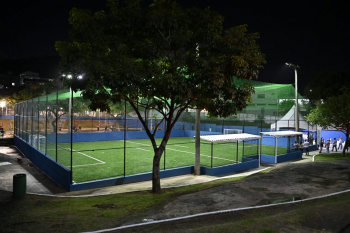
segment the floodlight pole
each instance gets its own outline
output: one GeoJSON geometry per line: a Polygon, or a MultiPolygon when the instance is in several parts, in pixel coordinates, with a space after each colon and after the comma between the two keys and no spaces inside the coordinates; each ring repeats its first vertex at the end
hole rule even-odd
{"type": "Polygon", "coordinates": [[[286,63],[286,65],[294,69],[295,75],[295,129],[298,133],[299,131],[299,119],[298,102],[298,84],[297,71],[300,67],[291,63],[286,63]]]}
{"type": "Polygon", "coordinates": [[[201,110],[200,109],[196,109],[196,113],[195,130],[195,159],[194,174],[196,175],[200,175],[200,114],[201,110]]]}
{"type": "MultiPolygon", "coordinates": [[[[195,157],[194,174],[196,175],[200,175],[200,115],[201,109],[197,108],[196,111],[195,131],[195,157]]],[[[200,44],[196,43],[196,56],[199,57],[199,45],[200,44]]]]}
{"type": "Polygon", "coordinates": [[[1,117],[2,115],[1,119],[2,117],[2,126],[1,124],[2,128],[4,126],[3,121],[3,117],[4,113],[3,112],[3,108],[5,107],[6,103],[5,101],[1,101],[0,103],[2,110],[1,115],[2,113],[1,117]]]}

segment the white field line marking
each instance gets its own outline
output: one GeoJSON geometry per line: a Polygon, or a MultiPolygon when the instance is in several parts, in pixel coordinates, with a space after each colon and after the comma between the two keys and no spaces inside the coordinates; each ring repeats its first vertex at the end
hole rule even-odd
{"type": "MultiPolygon", "coordinates": [[[[146,144],[135,142],[133,142],[129,141],[129,143],[139,144],[140,145],[150,147],[152,146],[146,144]]],[[[145,151],[149,152],[151,151],[146,149],[140,148],[134,148],[136,149],[145,151]]]]}
{"type": "Polygon", "coordinates": [[[186,146],[175,145],[171,145],[171,146],[185,148],[190,148],[186,146]]]}
{"type": "Polygon", "coordinates": [[[145,151],[149,152],[151,151],[146,149],[140,148],[134,148],[136,149],[145,151]]]}
{"type": "Polygon", "coordinates": [[[105,164],[107,163],[103,161],[95,158],[84,153],[74,150],[72,151],[75,152],[87,157],[92,159],[96,161],[98,161],[98,163],[89,164],[81,165],[76,165],[72,167],[78,167],[89,166],[96,165],[105,164]]]}
{"type": "Polygon", "coordinates": [[[74,150],[72,151],[83,155],[84,156],[85,156],[99,162],[99,163],[104,164],[105,164],[105,162],[101,160],[95,158],[84,153],[74,150]]]}
{"type": "Polygon", "coordinates": [[[144,146],[151,147],[151,145],[147,144],[140,143],[131,141],[127,141],[128,143],[132,143],[137,144],[144,146]]]}
{"type": "MultiPolygon", "coordinates": [[[[195,153],[193,152],[183,151],[175,149],[174,149],[167,147],[166,150],[170,150],[179,152],[184,153],[190,154],[194,155],[195,153]]],[[[235,162],[235,160],[225,159],[226,158],[221,158],[213,156],[213,158],[217,159],[224,160],[232,162],[235,162]]],[[[129,143],[141,144],[139,145],[149,146],[149,145],[141,143],[135,142],[131,142],[129,143]]],[[[202,156],[211,157],[210,155],[200,154],[202,156]]]]}
{"type": "MultiPolygon", "coordinates": [[[[87,164],[83,165],[75,165],[72,167],[78,167],[89,166],[96,165],[105,164],[107,163],[103,161],[88,155],[84,153],[80,152],[76,150],[72,150],[72,151],[76,153],[80,154],[84,156],[94,160],[98,162],[98,163],[87,164]]],[[[61,147],[69,151],[71,151],[71,150],[70,148],[67,148],[61,147]]]]}
{"type": "Polygon", "coordinates": [[[91,164],[79,165],[75,165],[72,167],[82,167],[89,166],[98,165],[105,164],[105,162],[103,163],[97,163],[91,164]]]}

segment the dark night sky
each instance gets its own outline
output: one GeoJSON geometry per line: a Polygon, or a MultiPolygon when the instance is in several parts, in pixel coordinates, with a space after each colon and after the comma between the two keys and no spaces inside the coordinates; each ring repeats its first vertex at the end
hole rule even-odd
{"type": "MultiPolygon", "coordinates": [[[[262,52],[266,54],[267,63],[264,70],[260,72],[259,80],[277,83],[294,83],[294,73],[292,69],[285,66],[284,62],[291,62],[301,67],[298,73],[300,89],[313,77],[322,71],[350,71],[348,53],[350,49],[349,43],[350,39],[350,15],[347,1],[341,0],[283,0],[261,1],[207,0],[177,0],[186,7],[203,7],[210,6],[214,10],[222,14],[225,18],[225,26],[229,27],[247,23],[249,32],[259,32],[261,37],[258,42],[261,46],[262,52]]],[[[0,57],[18,58],[27,58],[51,56],[57,55],[54,48],[54,42],[58,40],[67,40],[69,27],[68,22],[68,14],[71,7],[89,8],[94,11],[104,8],[105,0],[85,1],[72,0],[30,1],[19,0],[17,1],[1,1],[0,6],[1,11],[0,18],[0,57]]],[[[31,70],[40,74],[40,70],[31,70]]]]}

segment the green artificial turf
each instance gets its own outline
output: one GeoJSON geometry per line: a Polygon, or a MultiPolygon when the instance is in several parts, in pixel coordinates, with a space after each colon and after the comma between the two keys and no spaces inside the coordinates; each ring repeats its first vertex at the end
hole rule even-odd
{"type": "MultiPolygon", "coordinates": [[[[121,176],[126,176],[136,174],[151,172],[152,168],[154,152],[149,139],[136,139],[132,140],[97,141],[89,142],[74,142],[72,145],[73,151],[71,160],[71,143],[60,143],[57,147],[57,157],[56,154],[56,144],[47,144],[47,155],[69,169],[73,168],[73,179],[76,183],[81,182],[121,176]],[[126,148],[124,151],[124,142],[126,148]]],[[[201,166],[210,167],[216,167],[241,162],[242,157],[258,155],[258,147],[256,139],[254,143],[244,142],[239,142],[237,151],[237,142],[221,142],[213,143],[206,141],[201,141],[201,166]]],[[[161,170],[194,165],[195,149],[195,142],[193,138],[185,137],[179,137],[177,138],[171,138],[166,146],[166,150],[162,157],[160,168],[161,170]]],[[[274,146],[268,146],[262,145],[262,152],[266,154],[274,155],[274,146]]],[[[278,146],[278,154],[285,153],[287,148],[278,146]]],[[[158,145],[161,139],[157,139],[158,145]]]]}

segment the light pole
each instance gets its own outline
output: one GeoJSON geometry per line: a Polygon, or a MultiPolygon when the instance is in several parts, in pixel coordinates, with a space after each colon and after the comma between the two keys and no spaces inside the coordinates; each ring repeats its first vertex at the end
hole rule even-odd
{"type": "Polygon", "coordinates": [[[2,113],[1,111],[2,117],[2,128],[3,126],[3,109],[6,105],[6,102],[5,101],[1,101],[0,104],[0,105],[2,109],[2,113]]]}
{"type": "MultiPolygon", "coordinates": [[[[69,106],[69,132],[71,132],[72,134],[73,130],[72,124],[73,122],[73,110],[74,112],[73,105],[73,91],[70,84],[70,89],[69,106]]],[[[82,80],[84,76],[83,74],[78,74],[78,75],[70,73],[66,74],[64,72],[61,76],[64,78],[71,80],[73,79],[73,78],[78,80],[82,80]]]]}
{"type": "Polygon", "coordinates": [[[300,67],[297,65],[290,63],[284,63],[288,66],[294,69],[295,75],[295,129],[298,133],[299,129],[299,127],[298,104],[298,84],[297,71],[300,67]]]}

